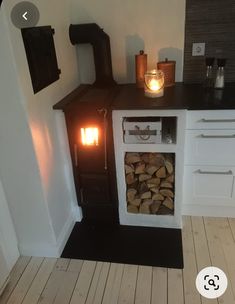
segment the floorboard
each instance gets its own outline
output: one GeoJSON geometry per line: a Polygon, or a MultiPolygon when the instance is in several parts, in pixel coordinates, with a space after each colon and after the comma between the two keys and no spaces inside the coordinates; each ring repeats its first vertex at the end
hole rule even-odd
{"type": "MultiPolygon", "coordinates": [[[[235,220],[223,218],[184,217],[184,227],[182,233],[183,241],[184,269],[165,268],[121,263],[111,263],[107,261],[92,261],[66,258],[56,259],[52,258],[20,257],[10,275],[11,279],[0,299],[0,304],[235,304],[235,220]],[[211,265],[216,266],[222,269],[227,275],[229,282],[226,292],[218,299],[210,300],[200,296],[195,287],[196,274],[202,269],[211,265]]],[[[174,250],[168,254],[175,255],[174,250]]],[[[125,245],[121,248],[125,252],[125,245]]]]}

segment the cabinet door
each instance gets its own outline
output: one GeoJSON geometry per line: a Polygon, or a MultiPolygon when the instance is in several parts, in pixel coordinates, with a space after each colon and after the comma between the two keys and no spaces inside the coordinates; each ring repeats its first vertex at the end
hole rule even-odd
{"type": "Polygon", "coordinates": [[[235,206],[234,187],[234,181],[235,167],[225,167],[202,166],[185,166],[184,185],[184,203],[188,205],[189,204],[193,204],[207,206],[235,206]]]}
{"type": "Polygon", "coordinates": [[[228,166],[235,166],[235,130],[186,130],[186,142],[185,165],[212,165],[219,166],[217,165],[228,166]]]}
{"type": "Polygon", "coordinates": [[[1,294],[3,286],[4,288],[4,283],[5,283],[9,274],[9,268],[8,270],[7,264],[5,260],[1,246],[1,242],[0,244],[0,296],[1,294]]]}
{"type": "Polygon", "coordinates": [[[189,129],[221,129],[219,130],[226,129],[235,129],[235,110],[223,110],[217,111],[213,110],[203,111],[205,110],[201,111],[188,111],[187,114],[187,121],[186,128],[189,129]]]}

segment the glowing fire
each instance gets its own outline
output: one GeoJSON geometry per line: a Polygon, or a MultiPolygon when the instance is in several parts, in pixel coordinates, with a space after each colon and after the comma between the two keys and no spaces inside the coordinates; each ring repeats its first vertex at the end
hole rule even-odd
{"type": "Polygon", "coordinates": [[[88,127],[90,128],[81,128],[81,134],[82,144],[85,145],[91,146],[92,145],[98,145],[98,141],[99,135],[98,128],[94,128],[88,127]]]}
{"type": "Polygon", "coordinates": [[[151,81],[149,83],[149,88],[153,91],[157,91],[161,88],[158,81],[155,79],[151,79],[151,81]]]}

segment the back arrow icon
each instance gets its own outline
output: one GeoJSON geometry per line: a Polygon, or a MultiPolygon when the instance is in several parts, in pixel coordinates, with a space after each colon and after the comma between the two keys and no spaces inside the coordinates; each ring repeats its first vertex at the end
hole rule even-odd
{"type": "Polygon", "coordinates": [[[25,16],[29,13],[26,11],[22,16],[27,22],[28,18],[25,16]]]}

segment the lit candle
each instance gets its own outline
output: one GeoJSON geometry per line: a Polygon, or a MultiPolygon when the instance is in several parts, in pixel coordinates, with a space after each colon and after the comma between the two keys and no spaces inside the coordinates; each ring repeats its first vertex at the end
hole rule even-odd
{"type": "Polygon", "coordinates": [[[149,84],[150,89],[153,91],[158,91],[160,88],[160,86],[157,80],[153,79],[152,79],[149,84]]]}
{"type": "Polygon", "coordinates": [[[164,75],[162,71],[158,70],[151,70],[153,71],[148,71],[145,75],[145,96],[150,97],[159,97],[163,96],[164,92],[164,75]]]}

